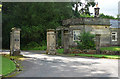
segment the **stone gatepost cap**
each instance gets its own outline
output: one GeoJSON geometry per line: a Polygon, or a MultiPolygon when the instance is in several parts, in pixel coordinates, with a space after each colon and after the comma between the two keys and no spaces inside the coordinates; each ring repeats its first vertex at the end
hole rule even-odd
{"type": "Polygon", "coordinates": [[[12,31],[17,30],[18,31],[22,31],[20,30],[22,29],[18,28],[15,27],[11,29],[12,31]]]}
{"type": "Polygon", "coordinates": [[[101,34],[96,34],[96,36],[101,36],[101,34]]]}
{"type": "Polygon", "coordinates": [[[56,30],[54,29],[47,29],[47,32],[54,32],[56,30]]]}

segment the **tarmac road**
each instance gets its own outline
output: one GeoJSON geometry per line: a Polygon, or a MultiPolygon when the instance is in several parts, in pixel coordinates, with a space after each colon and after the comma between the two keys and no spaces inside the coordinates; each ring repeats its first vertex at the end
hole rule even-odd
{"type": "Polygon", "coordinates": [[[21,63],[23,67],[23,71],[21,71],[18,75],[17,73],[16,77],[118,77],[118,60],[116,59],[108,59],[92,58],[88,58],[74,57],[70,57],[56,56],[41,54],[39,53],[43,53],[46,51],[34,52],[36,51],[32,52],[34,51],[30,52],[31,51],[27,52],[22,52],[23,55],[27,57],[27,59],[23,61],[19,62],[21,63]]]}

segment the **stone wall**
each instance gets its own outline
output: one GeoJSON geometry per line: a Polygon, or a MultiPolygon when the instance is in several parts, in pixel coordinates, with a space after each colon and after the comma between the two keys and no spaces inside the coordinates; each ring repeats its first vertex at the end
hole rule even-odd
{"type": "Polygon", "coordinates": [[[73,30],[81,30],[79,31],[83,32],[84,26],[82,25],[73,25],[75,26],[70,26],[69,30],[70,34],[69,36],[69,40],[70,44],[69,42],[70,47],[76,47],[77,45],[78,44],[73,41],[73,30]]]}
{"type": "Polygon", "coordinates": [[[71,19],[63,20],[62,24],[64,25],[62,26],[75,25],[85,25],[83,24],[90,25],[110,25],[110,23],[109,19],[97,18],[89,18],[85,17],[87,18],[84,17],[82,18],[71,19]]]}
{"type": "MultiPolygon", "coordinates": [[[[84,50],[74,49],[70,49],[70,53],[73,54],[97,54],[96,51],[97,50],[84,50]]],[[[120,55],[120,51],[109,51],[105,50],[107,51],[100,51],[99,55],[100,54],[105,55],[120,55]]]]}
{"type": "Polygon", "coordinates": [[[110,34],[102,34],[100,38],[100,46],[104,47],[111,46],[111,41],[110,34]]]}
{"type": "Polygon", "coordinates": [[[100,39],[100,46],[110,46],[110,33],[109,26],[95,25],[72,25],[69,27],[70,37],[69,36],[70,43],[70,47],[74,47],[77,46],[77,42],[76,44],[73,40],[73,30],[80,30],[81,32],[81,34],[84,30],[84,28],[86,32],[89,32],[93,34],[101,34],[100,39]]]}

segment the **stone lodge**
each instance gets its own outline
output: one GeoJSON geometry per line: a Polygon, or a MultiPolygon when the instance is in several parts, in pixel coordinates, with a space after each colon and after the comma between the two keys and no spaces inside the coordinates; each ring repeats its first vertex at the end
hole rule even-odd
{"type": "Polygon", "coordinates": [[[101,18],[96,17],[92,18],[81,18],[71,19],[63,20],[62,24],[64,25],[56,29],[56,33],[57,35],[57,31],[60,30],[61,30],[62,38],[62,46],[64,46],[64,31],[67,30],[68,30],[69,36],[68,35],[69,42],[69,46],[72,47],[77,46],[77,43],[74,41],[78,41],[81,39],[78,39],[79,34],[85,30],[87,32],[89,32],[96,35],[99,34],[100,36],[100,45],[101,47],[108,46],[119,46],[120,44],[120,25],[118,20],[108,19],[101,18]]]}

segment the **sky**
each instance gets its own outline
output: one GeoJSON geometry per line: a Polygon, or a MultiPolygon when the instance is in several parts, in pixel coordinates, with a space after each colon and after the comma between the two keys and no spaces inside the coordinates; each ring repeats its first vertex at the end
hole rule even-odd
{"type": "MultiPolygon", "coordinates": [[[[117,17],[118,11],[118,3],[120,0],[95,0],[95,2],[98,2],[98,6],[100,9],[100,13],[104,13],[106,15],[111,15],[115,17],[117,17]]],[[[93,13],[94,13],[94,8],[92,7],[90,7],[90,12],[93,13]]]]}

